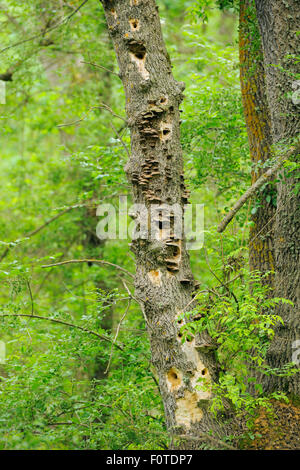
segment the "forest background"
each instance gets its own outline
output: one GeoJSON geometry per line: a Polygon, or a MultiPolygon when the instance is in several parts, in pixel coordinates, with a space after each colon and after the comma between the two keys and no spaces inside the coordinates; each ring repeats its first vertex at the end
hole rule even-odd
{"type": "MultiPolygon", "coordinates": [[[[98,204],[109,202],[118,207],[119,196],[124,195],[131,201],[131,189],[124,171],[130,145],[130,136],[126,121],[124,92],[101,3],[57,0],[20,3],[1,0],[0,16],[2,100],[1,121],[0,280],[0,335],[2,351],[0,370],[0,449],[165,449],[174,446],[174,437],[167,432],[156,372],[153,368],[144,318],[134,296],[133,277],[136,262],[128,246],[130,240],[99,240],[96,235],[98,204]],[[54,266],[67,260],[75,262],[54,266]]],[[[220,382],[211,413],[219,411],[223,397],[230,400],[244,424],[240,428],[239,445],[249,446],[262,435],[254,426],[258,405],[272,411],[271,399],[264,394],[260,384],[256,382],[254,396],[249,393],[244,377],[251,379],[248,364],[249,352],[255,348],[262,362],[274,328],[281,321],[272,309],[280,300],[272,300],[258,273],[249,271],[249,239],[253,241],[254,218],[263,204],[276,208],[275,186],[263,187],[242,207],[224,233],[218,233],[217,227],[231,207],[252,184],[254,164],[251,160],[240,85],[239,29],[238,7],[235,2],[160,0],[158,4],[164,37],[176,80],[186,83],[182,105],[181,139],[184,157],[185,178],[191,194],[189,202],[205,205],[204,248],[190,252],[192,270],[202,293],[201,308],[212,311],[210,331],[219,341],[220,382]],[[262,321],[258,314],[267,309],[273,313],[262,321]],[[250,326],[259,323],[258,333],[250,326]]],[[[182,331],[183,342],[201,325],[197,321],[182,331]]],[[[223,444],[236,445],[236,435],[228,435],[223,444]]],[[[212,439],[201,444],[203,448],[213,448],[219,444],[212,439]]],[[[288,401],[279,391],[270,398],[288,401]]],[[[269,167],[263,162],[255,162],[263,170],[269,167]]],[[[293,162],[287,162],[287,171],[294,170],[293,162]]],[[[291,365],[286,373],[293,375],[295,371],[291,365]]]]}

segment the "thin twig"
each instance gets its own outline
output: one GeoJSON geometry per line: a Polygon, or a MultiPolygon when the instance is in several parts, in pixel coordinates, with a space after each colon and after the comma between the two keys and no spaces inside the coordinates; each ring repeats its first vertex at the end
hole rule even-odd
{"type": "Polygon", "coordinates": [[[102,69],[116,76],[120,79],[121,78],[119,74],[101,65],[89,62],[83,61],[80,62],[83,63],[96,67],[97,68],[98,68],[102,69]]]}
{"type": "MultiPolygon", "coordinates": [[[[37,287],[35,290],[34,295],[36,297],[45,284],[47,280],[51,275],[54,269],[50,269],[50,270],[46,272],[46,274],[39,285],[37,287]]],[[[73,245],[76,240],[77,240],[77,236],[76,236],[72,238],[63,253],[59,256],[58,261],[64,258],[67,254],[73,245]]]]}
{"type": "Polygon", "coordinates": [[[112,343],[111,348],[109,359],[107,366],[104,372],[104,374],[107,374],[110,368],[111,363],[113,355],[113,348],[116,341],[118,337],[121,325],[127,314],[130,307],[131,301],[131,299],[129,299],[126,310],[125,311],[117,327],[116,333],[112,343]]]}
{"type": "Polygon", "coordinates": [[[75,121],[69,123],[56,125],[60,128],[76,125],[85,120],[90,112],[95,109],[104,109],[108,111],[114,116],[122,120],[127,124],[127,123],[126,119],[121,116],[120,116],[113,111],[109,106],[103,103],[100,104],[102,105],[97,106],[93,106],[89,108],[85,115],[81,118],[80,118],[75,121]]]}
{"type": "Polygon", "coordinates": [[[262,228],[254,237],[249,240],[249,243],[253,242],[261,233],[276,216],[276,211],[275,213],[262,228]]]}
{"type": "Polygon", "coordinates": [[[129,159],[130,159],[130,155],[129,151],[120,134],[111,121],[110,125],[116,134],[118,138],[125,150],[129,159]]]}
{"type": "MultiPolygon", "coordinates": [[[[31,314],[2,314],[1,313],[0,318],[5,317],[22,317],[39,319],[48,321],[60,324],[74,328],[78,329],[87,333],[95,336],[103,340],[108,342],[112,342],[112,339],[108,337],[98,333],[94,331],[65,321],[53,318],[40,316],[41,315],[31,314]]],[[[123,347],[116,343],[113,344],[119,349],[123,351],[123,347]]]]}
{"type": "Polygon", "coordinates": [[[132,299],[138,303],[139,305],[140,303],[136,298],[131,292],[126,283],[125,280],[120,277],[119,277],[121,280],[127,292],[131,299],[132,299]]]}
{"type": "Polygon", "coordinates": [[[131,298],[140,305],[141,309],[145,322],[147,326],[150,331],[153,330],[153,329],[148,321],[148,320],[144,311],[144,309],[143,302],[138,300],[131,292],[126,283],[125,280],[120,277],[121,281],[122,281],[123,285],[131,298]]]}
{"type": "Polygon", "coordinates": [[[67,22],[89,1],[85,0],[78,6],[79,7],[75,10],[69,15],[58,22],[54,25],[39,33],[26,39],[17,42],[11,45],[4,48],[4,49],[0,50],[0,54],[12,48],[34,40],[40,37],[45,35],[49,32],[53,30],[67,22]]]}
{"type": "Polygon", "coordinates": [[[30,296],[31,302],[31,313],[33,316],[34,312],[34,303],[33,299],[32,290],[30,284],[30,283],[27,279],[27,284],[30,296]]]}
{"type": "Polygon", "coordinates": [[[214,272],[211,268],[208,259],[208,257],[206,249],[204,247],[204,250],[206,261],[208,268],[211,273],[217,280],[227,291],[234,299],[237,305],[237,309],[239,310],[239,303],[235,295],[227,286],[227,284],[224,284],[220,279],[214,272]]]}
{"type": "Polygon", "coordinates": [[[106,109],[108,111],[114,116],[124,121],[126,124],[127,126],[127,120],[121,116],[115,113],[114,112],[108,105],[104,103],[100,103],[99,108],[106,109]]]}
{"type": "MultiPolygon", "coordinates": [[[[30,238],[38,233],[46,227],[51,223],[56,220],[60,217],[74,209],[83,207],[86,205],[82,204],[78,204],[78,205],[71,206],[67,208],[61,212],[57,214],[35,229],[24,236],[23,238],[30,238]]],[[[15,245],[11,244],[9,244],[4,251],[0,257],[0,262],[5,258],[8,253],[15,245]]]]}
{"type": "Polygon", "coordinates": [[[76,259],[74,260],[66,260],[61,262],[55,263],[48,265],[43,265],[40,267],[45,268],[50,268],[63,265],[75,263],[90,263],[101,264],[111,266],[116,268],[120,270],[128,275],[132,278],[134,278],[133,274],[128,271],[120,266],[110,262],[104,260],[92,259],[76,259]]]}

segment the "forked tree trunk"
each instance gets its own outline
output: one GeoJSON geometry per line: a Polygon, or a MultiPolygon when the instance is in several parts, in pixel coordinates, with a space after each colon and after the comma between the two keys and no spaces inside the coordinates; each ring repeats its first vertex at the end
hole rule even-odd
{"type": "MultiPolygon", "coordinates": [[[[147,208],[154,204],[177,204],[181,208],[187,201],[188,195],[184,184],[182,151],[180,141],[180,117],[179,106],[183,98],[184,84],[175,80],[172,74],[170,60],[164,44],[156,0],[102,0],[108,25],[114,46],[126,95],[126,109],[131,135],[131,157],[125,169],[132,187],[134,203],[145,204],[147,208]]],[[[201,431],[212,430],[216,435],[220,435],[220,426],[208,409],[211,397],[209,384],[217,378],[214,356],[202,338],[196,344],[194,339],[183,344],[180,335],[181,323],[178,318],[181,313],[191,309],[194,289],[194,281],[183,237],[175,237],[173,231],[166,239],[162,221],[158,216],[157,221],[158,239],[137,239],[133,241],[132,248],[136,256],[136,296],[141,303],[146,321],[151,345],[152,361],[158,374],[161,394],[164,405],[168,431],[196,435],[201,431]],[[206,384],[202,390],[197,388],[199,378],[206,384]]],[[[171,228],[174,221],[171,216],[171,228]]]]}
{"type": "MultiPolygon", "coordinates": [[[[271,158],[271,137],[270,118],[266,93],[264,64],[263,63],[263,55],[257,21],[255,4],[255,0],[240,0],[239,38],[240,76],[243,107],[248,136],[251,160],[253,165],[252,176],[252,185],[266,170],[263,165],[271,158]]],[[[257,212],[252,217],[253,225],[250,230],[249,241],[249,262],[251,270],[258,270],[264,274],[275,269],[274,262],[274,216],[275,212],[274,197],[272,193],[273,186],[268,185],[266,190],[259,195],[259,201],[253,201],[259,205],[257,212]]],[[[274,274],[270,275],[262,281],[272,288],[274,283],[274,274]]]]}
{"type": "MultiPolygon", "coordinates": [[[[300,110],[299,101],[295,95],[295,90],[300,85],[296,81],[296,73],[300,71],[296,56],[299,55],[300,37],[297,33],[300,22],[299,0],[256,0],[257,14],[263,44],[268,100],[271,117],[273,144],[284,143],[291,146],[293,138],[299,138],[300,124],[300,110]]],[[[282,180],[278,184],[277,208],[275,224],[275,252],[276,260],[275,295],[286,298],[294,302],[294,306],[288,305],[281,306],[278,310],[284,321],[284,326],[279,328],[268,352],[268,361],[271,367],[280,367],[292,360],[295,347],[299,349],[300,329],[299,315],[300,279],[299,258],[300,246],[299,242],[300,232],[300,197],[295,193],[296,183],[296,178],[293,174],[282,176],[282,180]]],[[[265,391],[282,390],[298,396],[300,392],[299,374],[289,377],[269,377],[265,384],[265,391]]]]}

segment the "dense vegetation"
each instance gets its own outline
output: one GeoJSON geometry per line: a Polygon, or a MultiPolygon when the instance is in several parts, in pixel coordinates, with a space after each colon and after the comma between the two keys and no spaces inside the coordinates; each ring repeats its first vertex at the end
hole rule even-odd
{"type": "MultiPolygon", "coordinates": [[[[111,202],[118,208],[119,196],[126,195],[132,204],[132,192],[124,170],[130,147],[130,132],[124,110],[126,101],[115,55],[101,3],[57,0],[28,2],[3,0],[0,7],[1,77],[6,100],[1,105],[1,147],[0,304],[0,336],[3,352],[0,367],[0,449],[167,449],[178,445],[177,438],[167,429],[157,373],[153,365],[144,315],[134,294],[135,257],[129,250],[129,239],[101,240],[96,236],[97,208],[101,203],[111,202]]],[[[205,204],[204,248],[190,252],[192,272],[199,283],[196,306],[181,315],[189,320],[181,328],[182,343],[206,330],[217,347],[214,353],[218,366],[219,379],[214,385],[214,394],[209,413],[220,417],[229,402],[237,420],[235,430],[222,437],[200,442],[200,448],[218,448],[221,440],[233,447],[247,447],[262,435],[254,423],[260,409],[272,414],[274,400],[298,401],[288,390],[278,389],[266,394],[256,374],[295,377],[298,370],[291,358],[283,366],[273,367],[265,361],[268,347],[276,331],[283,323],[278,306],[294,304],[285,296],[276,294],[264,280],[271,274],[248,269],[249,242],[257,213],[264,204],[276,206],[275,180],[266,188],[266,184],[241,208],[224,233],[217,232],[218,224],[251,184],[255,162],[251,161],[240,87],[238,2],[159,0],[158,4],[164,39],[171,59],[176,80],[185,82],[184,100],[181,106],[181,132],[186,182],[191,192],[190,202],[205,204]]],[[[295,173],[299,164],[292,157],[285,164],[287,174],[295,173]]],[[[269,164],[261,164],[264,172],[269,164]]]]}

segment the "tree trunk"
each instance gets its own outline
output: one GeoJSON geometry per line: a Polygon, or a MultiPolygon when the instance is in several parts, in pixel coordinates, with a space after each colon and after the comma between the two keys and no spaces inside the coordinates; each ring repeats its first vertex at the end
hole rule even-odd
{"type": "MultiPolygon", "coordinates": [[[[299,52],[299,37],[298,33],[300,20],[299,0],[256,0],[257,14],[263,46],[268,99],[271,118],[273,144],[290,146],[299,134],[300,124],[299,101],[292,95],[299,84],[296,80],[295,75],[299,70],[296,57],[299,52]]],[[[275,338],[269,349],[268,356],[268,361],[271,367],[280,367],[292,360],[296,340],[300,340],[299,309],[299,298],[300,294],[299,281],[299,240],[300,228],[299,205],[300,199],[295,190],[296,178],[293,174],[288,175],[281,173],[281,179],[277,187],[277,209],[275,223],[275,263],[276,267],[275,286],[275,295],[286,298],[292,301],[295,305],[281,305],[278,311],[284,321],[284,326],[277,329],[275,338]]],[[[265,384],[265,391],[281,390],[299,396],[300,392],[299,375],[288,377],[269,377],[265,384]]]]}
{"type": "MultiPolygon", "coordinates": [[[[125,168],[132,187],[134,202],[150,207],[166,204],[182,208],[188,196],[184,183],[182,151],[180,141],[180,117],[179,106],[183,98],[184,84],[175,80],[172,74],[170,60],[164,44],[156,0],[116,0],[108,1],[102,0],[108,25],[114,46],[126,95],[126,109],[131,135],[131,157],[125,168]]],[[[170,432],[196,436],[200,432],[211,430],[217,435],[221,435],[220,426],[217,420],[208,410],[212,395],[210,388],[210,382],[216,379],[216,367],[213,353],[199,343],[198,348],[195,339],[182,343],[180,328],[183,323],[177,318],[182,312],[191,310],[194,287],[194,281],[183,237],[176,237],[172,232],[166,239],[162,222],[157,217],[157,240],[150,236],[145,239],[138,238],[132,241],[132,249],[136,256],[136,296],[141,303],[148,330],[151,345],[152,361],[158,374],[161,394],[164,405],[167,427],[170,432]]],[[[138,212],[134,215],[143,224],[142,215],[138,212]]],[[[171,216],[171,228],[174,221],[171,216]]]]}
{"type": "MultiPolygon", "coordinates": [[[[240,72],[242,99],[248,136],[251,160],[253,165],[252,176],[252,185],[266,171],[263,165],[271,158],[271,136],[270,119],[265,86],[265,75],[262,50],[258,28],[254,0],[240,0],[239,40],[240,72]]],[[[258,270],[263,274],[269,271],[274,271],[274,246],[273,233],[275,209],[274,200],[274,186],[269,184],[255,201],[258,206],[258,210],[252,217],[253,225],[250,230],[249,251],[250,270],[258,270]]],[[[274,275],[270,274],[267,278],[263,278],[263,283],[273,287],[274,275]]]]}

